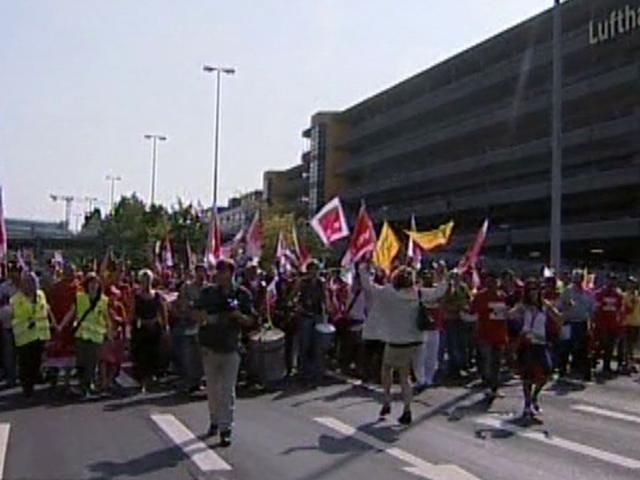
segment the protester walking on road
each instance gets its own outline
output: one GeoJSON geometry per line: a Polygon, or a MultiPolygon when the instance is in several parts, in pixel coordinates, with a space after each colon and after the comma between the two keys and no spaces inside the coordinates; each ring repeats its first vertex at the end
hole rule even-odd
{"type": "Polygon", "coordinates": [[[50,328],[50,312],[44,292],[39,289],[38,279],[34,273],[28,272],[23,272],[19,291],[12,297],[10,302],[12,313],[12,326],[17,350],[18,364],[22,389],[26,399],[33,396],[34,388],[39,379],[45,342],[49,341],[51,337],[50,328]]]}
{"type": "Polygon", "coordinates": [[[505,294],[500,290],[496,273],[488,272],[484,279],[486,287],[476,294],[471,305],[471,313],[477,317],[478,325],[478,336],[480,355],[480,361],[478,368],[483,381],[487,387],[486,396],[489,401],[493,401],[499,396],[500,376],[500,371],[508,341],[507,307],[505,294]]]}
{"type": "Polygon", "coordinates": [[[62,325],[68,312],[74,307],[79,287],[74,266],[67,262],[63,268],[62,277],[54,282],[52,286],[46,291],[47,299],[51,309],[53,325],[52,340],[46,347],[46,356],[45,369],[48,374],[49,383],[53,389],[57,386],[60,373],[63,375],[65,391],[69,386],[72,372],[76,365],[75,341],[72,321],[67,322],[63,327],[62,325]]]}
{"type": "Polygon", "coordinates": [[[402,266],[393,271],[390,284],[379,286],[373,283],[365,264],[360,264],[359,273],[364,291],[371,295],[373,307],[384,321],[383,331],[386,343],[383,357],[382,378],[384,393],[384,401],[379,417],[385,417],[391,413],[391,389],[394,371],[398,372],[402,389],[404,408],[398,423],[405,425],[412,423],[411,403],[413,394],[410,379],[411,368],[418,349],[423,344],[423,333],[418,327],[417,321],[420,302],[434,302],[445,295],[449,281],[444,281],[432,288],[415,288],[415,272],[410,267],[402,266]]]}
{"type": "Polygon", "coordinates": [[[524,405],[523,418],[530,420],[536,418],[541,412],[539,401],[540,394],[552,372],[552,364],[550,346],[550,342],[559,336],[561,325],[561,315],[550,302],[544,300],[540,284],[537,279],[531,279],[526,282],[523,298],[509,313],[509,318],[521,320],[522,327],[518,344],[517,353],[519,369],[523,384],[524,405]]]}
{"type": "Polygon", "coordinates": [[[590,346],[591,324],[595,311],[595,302],[591,293],[585,290],[583,285],[584,275],[581,270],[574,270],[571,279],[571,284],[562,292],[559,302],[560,310],[563,314],[564,320],[570,327],[570,338],[567,344],[567,348],[562,353],[559,364],[560,376],[566,375],[569,363],[569,356],[571,356],[571,373],[580,373],[584,381],[590,381],[592,377],[592,372],[589,348],[590,346]]]}
{"type": "Polygon", "coordinates": [[[140,291],[135,295],[133,312],[132,327],[131,349],[134,375],[140,383],[142,393],[146,392],[150,384],[158,373],[161,356],[161,344],[164,333],[167,329],[167,316],[165,304],[160,293],[153,289],[153,274],[150,270],[144,269],[139,273],[140,291]]]}
{"type": "MultiPolygon", "coordinates": [[[[610,272],[607,276],[607,281],[604,287],[596,292],[595,296],[596,308],[594,316],[595,330],[595,335],[603,355],[603,374],[610,375],[613,373],[611,365],[614,350],[622,334],[624,314],[624,297],[617,287],[617,277],[610,272]]],[[[618,371],[623,361],[623,351],[618,351],[618,371]]]]}
{"type": "Polygon", "coordinates": [[[172,327],[173,344],[175,355],[178,360],[179,371],[181,378],[180,387],[183,392],[189,394],[196,392],[200,389],[203,375],[202,359],[198,342],[198,333],[199,327],[194,306],[200,297],[202,290],[207,284],[207,269],[202,263],[195,267],[195,278],[191,281],[185,282],[182,286],[176,303],[177,311],[177,321],[172,327]]]}
{"type": "Polygon", "coordinates": [[[18,267],[14,262],[7,265],[7,279],[0,286],[0,334],[2,357],[2,366],[7,387],[11,388],[16,385],[17,378],[15,341],[12,326],[12,316],[10,300],[18,291],[20,279],[20,271],[18,267]]]}
{"type": "Polygon", "coordinates": [[[90,273],[85,277],[83,290],[77,293],[74,305],[65,317],[64,322],[58,327],[61,331],[71,322],[76,345],[77,367],[80,384],[80,393],[82,397],[88,397],[93,391],[99,352],[105,340],[109,323],[108,299],[102,292],[101,281],[95,273],[90,273]]]}
{"type": "Polygon", "coordinates": [[[198,318],[200,324],[199,337],[202,353],[202,358],[206,379],[210,424],[208,434],[213,437],[219,433],[221,445],[226,447],[231,444],[234,419],[235,391],[240,363],[240,339],[242,328],[250,328],[257,324],[252,306],[252,298],[250,292],[242,286],[236,287],[233,281],[235,266],[233,262],[226,260],[221,260],[216,265],[215,284],[204,287],[194,307],[199,311],[198,318]]]}
{"type": "Polygon", "coordinates": [[[326,301],[324,280],[319,275],[320,267],[317,261],[313,260],[308,263],[305,274],[299,281],[297,288],[297,301],[299,302],[300,316],[298,332],[298,373],[304,381],[319,381],[322,374],[321,369],[321,360],[318,356],[319,352],[315,345],[315,326],[323,321],[325,310],[326,301]]]}
{"type": "Polygon", "coordinates": [[[624,298],[625,312],[624,326],[625,332],[624,342],[625,362],[627,368],[630,373],[637,373],[637,368],[635,364],[635,353],[640,337],[640,292],[638,279],[634,277],[630,277],[628,283],[628,288],[624,298]]]}

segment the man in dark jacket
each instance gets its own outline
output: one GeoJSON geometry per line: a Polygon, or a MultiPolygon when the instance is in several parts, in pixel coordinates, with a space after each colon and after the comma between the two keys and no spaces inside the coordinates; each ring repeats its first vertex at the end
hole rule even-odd
{"type": "Polygon", "coordinates": [[[250,327],[255,324],[251,293],[245,287],[234,287],[233,280],[235,265],[227,260],[220,260],[216,266],[215,283],[203,289],[195,307],[199,312],[200,327],[199,334],[203,363],[207,384],[207,393],[210,418],[209,436],[220,434],[220,444],[225,447],[230,445],[234,418],[235,390],[240,362],[239,346],[242,327],[250,327]]]}

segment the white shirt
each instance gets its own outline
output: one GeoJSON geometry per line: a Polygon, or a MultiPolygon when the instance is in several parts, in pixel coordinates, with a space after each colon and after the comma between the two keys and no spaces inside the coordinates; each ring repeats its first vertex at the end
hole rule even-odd
{"type": "Polygon", "coordinates": [[[523,320],[522,334],[529,338],[532,344],[542,345],[546,344],[546,329],[547,315],[545,310],[540,310],[526,307],[524,311],[523,320]]]}
{"type": "MultiPolygon", "coordinates": [[[[363,338],[368,339],[382,340],[389,343],[400,344],[421,343],[424,338],[424,333],[417,328],[417,317],[419,300],[417,288],[395,289],[392,285],[388,284],[381,286],[373,284],[365,267],[361,265],[359,272],[363,288],[370,298],[370,308],[368,317],[363,328],[363,338]]],[[[434,288],[420,288],[420,295],[424,303],[435,302],[445,295],[448,287],[447,282],[443,281],[434,288]]]]}

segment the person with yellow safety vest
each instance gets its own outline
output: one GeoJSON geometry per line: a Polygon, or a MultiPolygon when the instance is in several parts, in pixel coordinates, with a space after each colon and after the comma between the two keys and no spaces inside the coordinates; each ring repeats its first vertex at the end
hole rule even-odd
{"type": "Polygon", "coordinates": [[[98,360],[98,355],[107,335],[109,323],[108,297],[102,293],[101,281],[95,273],[89,273],[85,278],[84,289],[76,295],[75,303],[67,314],[60,328],[64,328],[68,322],[73,321],[73,329],[76,345],[76,364],[80,381],[81,395],[86,398],[91,392],[98,360]]]}
{"type": "Polygon", "coordinates": [[[11,297],[10,302],[12,321],[12,325],[17,353],[20,380],[23,392],[26,398],[32,398],[35,385],[39,380],[45,342],[51,339],[50,324],[50,312],[44,292],[39,289],[39,283],[35,274],[31,272],[24,272],[21,277],[19,290],[11,297]]]}

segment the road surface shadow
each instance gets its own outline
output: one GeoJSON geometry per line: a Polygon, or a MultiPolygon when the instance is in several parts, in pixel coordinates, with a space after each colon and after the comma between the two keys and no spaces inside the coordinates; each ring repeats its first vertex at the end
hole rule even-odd
{"type": "Polygon", "coordinates": [[[552,385],[545,390],[548,392],[553,392],[557,396],[566,396],[572,393],[584,391],[586,389],[586,385],[584,383],[567,379],[560,379],[550,384],[552,385]]]}
{"type": "Polygon", "coordinates": [[[339,438],[332,435],[321,434],[318,439],[318,444],[316,445],[290,447],[279,454],[284,455],[289,455],[305,451],[320,451],[323,453],[330,455],[343,455],[352,452],[363,452],[375,450],[373,447],[352,437],[343,437],[339,438]]]}
{"type": "Polygon", "coordinates": [[[170,407],[177,406],[200,401],[204,401],[205,397],[201,398],[187,398],[182,394],[175,392],[172,392],[158,395],[149,394],[137,396],[132,399],[129,398],[125,401],[119,401],[107,403],[103,406],[103,411],[108,412],[117,412],[134,407],[147,406],[152,405],[162,407],[170,407]]]}
{"type": "Polygon", "coordinates": [[[180,466],[187,468],[188,464],[186,457],[181,452],[178,446],[153,451],[141,456],[127,461],[121,462],[104,461],[95,463],[87,466],[87,469],[94,475],[97,475],[90,480],[106,479],[113,479],[121,477],[136,477],[149,478],[156,472],[180,466]]]}
{"type": "Polygon", "coordinates": [[[491,400],[485,397],[483,397],[473,402],[455,406],[448,412],[445,413],[449,422],[456,422],[461,420],[470,415],[480,415],[488,412],[493,404],[491,400]]]}

